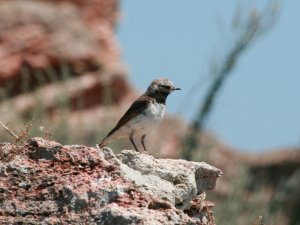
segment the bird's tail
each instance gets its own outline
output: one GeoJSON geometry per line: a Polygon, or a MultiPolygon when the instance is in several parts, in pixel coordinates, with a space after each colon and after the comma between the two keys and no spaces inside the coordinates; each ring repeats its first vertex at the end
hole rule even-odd
{"type": "Polygon", "coordinates": [[[100,149],[101,149],[106,146],[107,142],[105,137],[98,145],[100,149]]]}
{"type": "Polygon", "coordinates": [[[110,133],[103,139],[102,140],[98,145],[100,149],[104,147],[113,140],[116,139],[114,136],[110,135],[110,133]]]}

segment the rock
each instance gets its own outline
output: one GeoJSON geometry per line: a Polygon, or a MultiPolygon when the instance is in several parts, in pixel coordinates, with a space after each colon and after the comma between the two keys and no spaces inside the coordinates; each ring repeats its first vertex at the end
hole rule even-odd
{"type": "Polygon", "coordinates": [[[116,204],[112,204],[112,205],[106,208],[100,215],[98,220],[99,224],[104,224],[111,225],[109,224],[119,225],[144,224],[155,225],[164,224],[168,225],[177,224],[188,224],[192,225],[200,224],[199,222],[190,218],[186,215],[175,211],[163,211],[165,210],[155,211],[150,209],[147,210],[137,207],[130,208],[126,207],[121,207],[116,204]],[[145,213],[148,215],[145,217],[145,213]]]}
{"type": "Polygon", "coordinates": [[[62,79],[64,77],[55,76],[55,70],[61,68],[61,66],[70,67],[73,73],[81,74],[85,71],[93,71],[100,67],[108,68],[119,63],[119,50],[116,43],[113,30],[118,18],[118,2],[115,0],[95,0],[82,3],[75,0],[38,1],[32,0],[23,1],[13,0],[1,1],[0,8],[0,87],[5,87],[10,84],[12,86],[7,94],[9,96],[14,96],[24,92],[24,80],[22,75],[27,75],[27,89],[31,90],[38,86],[50,83],[57,78],[62,79]],[[42,72],[47,70],[47,74],[42,72]]]}
{"type": "Polygon", "coordinates": [[[29,146],[32,147],[33,151],[29,153],[29,156],[33,159],[37,160],[41,159],[52,160],[56,160],[55,155],[61,148],[61,144],[58,143],[53,141],[47,141],[42,138],[33,138],[35,139],[30,139],[28,142],[29,146]]]}
{"type": "Polygon", "coordinates": [[[124,150],[117,157],[122,161],[121,169],[125,177],[131,180],[141,188],[146,191],[170,202],[178,208],[183,209],[189,208],[191,204],[190,202],[195,195],[214,188],[216,179],[223,174],[220,170],[203,162],[189,162],[185,160],[159,159],[155,159],[153,156],[145,154],[141,154],[135,151],[129,150],[124,150]]]}
{"type": "Polygon", "coordinates": [[[215,184],[217,177],[221,175],[221,171],[205,163],[188,162],[183,160],[157,159],[149,155],[142,154],[129,150],[124,150],[117,156],[108,148],[101,149],[76,145],[62,145],[56,142],[38,138],[31,138],[25,146],[15,146],[8,143],[0,143],[0,152],[10,150],[10,156],[1,158],[0,195],[0,224],[139,224],[213,224],[210,208],[214,205],[205,201],[205,196],[203,191],[212,189],[215,184]]]}

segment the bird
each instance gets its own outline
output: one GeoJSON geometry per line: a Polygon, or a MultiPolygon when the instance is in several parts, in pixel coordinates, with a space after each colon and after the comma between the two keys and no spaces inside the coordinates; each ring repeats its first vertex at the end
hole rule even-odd
{"type": "Polygon", "coordinates": [[[149,153],[148,152],[145,145],[145,140],[146,136],[154,127],[158,125],[163,118],[165,113],[166,105],[166,100],[169,94],[176,90],[182,90],[179,88],[174,86],[174,85],[169,79],[165,78],[159,78],[152,81],[145,92],[135,101],[132,104],[115,126],[107,135],[98,145],[100,149],[101,149],[109,143],[114,140],[121,138],[128,138],[137,152],[140,152],[136,145],[134,141],[134,137],[139,138],[143,147],[145,153],[149,153]]]}

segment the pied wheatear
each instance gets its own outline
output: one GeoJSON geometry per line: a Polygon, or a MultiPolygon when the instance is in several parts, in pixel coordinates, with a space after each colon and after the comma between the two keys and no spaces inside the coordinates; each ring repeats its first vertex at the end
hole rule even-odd
{"type": "Polygon", "coordinates": [[[180,90],[180,88],[174,86],[170,80],[164,78],[160,78],[153,81],[152,82],[145,93],[140,96],[129,108],[116,125],[99,144],[99,147],[102,148],[107,144],[112,141],[116,139],[128,137],[134,147],[136,151],[139,151],[135,143],[133,138],[136,137],[140,139],[145,152],[147,152],[145,145],[145,138],[148,133],[161,121],[164,115],[165,111],[166,100],[167,96],[175,90],[180,90]]]}

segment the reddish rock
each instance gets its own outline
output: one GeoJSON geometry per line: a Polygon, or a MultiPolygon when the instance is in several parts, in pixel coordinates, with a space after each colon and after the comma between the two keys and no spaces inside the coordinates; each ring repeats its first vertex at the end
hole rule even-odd
{"type": "Polygon", "coordinates": [[[21,93],[33,90],[40,86],[59,80],[66,79],[66,76],[72,76],[81,75],[86,72],[97,71],[103,73],[114,73],[115,69],[120,67],[119,56],[119,50],[114,37],[114,27],[118,17],[118,1],[114,0],[91,0],[82,2],[77,0],[51,1],[40,1],[30,0],[26,1],[10,0],[8,1],[1,1],[0,6],[0,87],[5,87],[6,97],[17,95],[21,93]]]}
{"type": "MultiPolygon", "coordinates": [[[[78,145],[64,146],[54,141],[48,141],[41,138],[34,138],[29,140],[26,146],[15,146],[9,143],[0,143],[1,160],[0,169],[0,224],[15,224],[19,223],[30,224],[136,224],[209,224],[202,221],[202,217],[208,215],[201,209],[197,212],[193,209],[190,217],[181,210],[175,208],[171,203],[145,191],[129,179],[124,179],[124,164],[108,149],[102,150],[78,145]]],[[[127,167],[126,171],[130,173],[131,168],[127,167]]],[[[124,151],[122,157],[127,156],[124,151]]],[[[159,168],[161,173],[164,168],[159,168]]],[[[177,165],[174,160],[173,165],[177,165]]]]}

